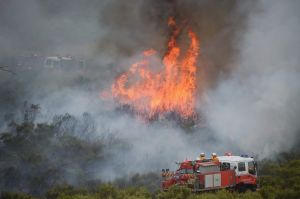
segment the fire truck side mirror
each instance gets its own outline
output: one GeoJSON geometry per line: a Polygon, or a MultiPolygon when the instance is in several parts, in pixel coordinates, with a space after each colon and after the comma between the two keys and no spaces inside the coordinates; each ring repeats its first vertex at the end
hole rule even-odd
{"type": "Polygon", "coordinates": [[[234,170],[238,169],[237,168],[237,166],[234,166],[234,170]]]}

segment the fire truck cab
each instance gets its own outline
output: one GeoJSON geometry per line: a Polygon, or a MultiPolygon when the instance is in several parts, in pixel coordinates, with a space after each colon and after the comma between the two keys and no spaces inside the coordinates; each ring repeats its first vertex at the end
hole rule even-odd
{"type": "Polygon", "coordinates": [[[227,155],[223,156],[219,156],[218,158],[221,163],[221,167],[227,167],[235,171],[237,188],[241,190],[246,189],[256,190],[257,186],[257,164],[252,157],[248,157],[247,155],[235,156],[230,155],[227,155]]]}

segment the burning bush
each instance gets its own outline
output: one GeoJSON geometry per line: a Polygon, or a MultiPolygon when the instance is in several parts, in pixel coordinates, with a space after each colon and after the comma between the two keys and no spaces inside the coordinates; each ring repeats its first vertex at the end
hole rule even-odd
{"type": "Polygon", "coordinates": [[[113,84],[111,91],[114,98],[121,106],[127,105],[138,115],[151,120],[152,118],[163,117],[169,114],[174,113],[184,120],[190,119],[195,120],[197,114],[195,110],[196,92],[196,78],[197,68],[196,64],[199,53],[199,40],[194,32],[188,26],[188,35],[190,39],[190,43],[186,52],[183,56],[182,53],[182,48],[179,47],[177,40],[180,35],[186,27],[186,25],[178,26],[172,16],[169,20],[168,24],[172,30],[171,36],[168,42],[168,49],[162,60],[162,69],[158,72],[153,72],[149,69],[152,65],[150,58],[155,55],[156,51],[152,49],[144,51],[142,60],[132,65],[127,72],[121,73],[113,84]]]}

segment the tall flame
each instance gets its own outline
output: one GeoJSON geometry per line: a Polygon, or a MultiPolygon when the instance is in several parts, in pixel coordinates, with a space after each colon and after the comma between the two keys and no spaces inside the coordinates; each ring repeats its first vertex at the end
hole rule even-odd
{"type": "Polygon", "coordinates": [[[186,119],[190,118],[196,115],[195,111],[196,85],[196,77],[197,69],[196,64],[199,53],[199,41],[195,33],[190,28],[188,31],[188,35],[190,39],[190,43],[184,56],[181,55],[181,50],[177,43],[177,39],[180,33],[182,28],[178,27],[174,19],[170,17],[168,24],[172,29],[172,34],[168,42],[168,49],[162,61],[163,67],[160,72],[153,72],[149,69],[150,59],[157,52],[152,49],[143,52],[143,59],[140,61],[131,65],[128,71],[119,75],[112,86],[112,95],[121,105],[129,105],[135,112],[148,118],[151,118],[168,113],[174,113],[179,114],[181,118],[186,119]]]}

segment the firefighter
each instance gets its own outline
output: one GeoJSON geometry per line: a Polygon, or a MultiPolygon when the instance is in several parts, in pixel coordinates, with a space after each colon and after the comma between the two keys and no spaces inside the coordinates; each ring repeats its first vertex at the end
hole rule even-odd
{"type": "Polygon", "coordinates": [[[202,161],[205,160],[205,153],[203,151],[201,154],[200,152],[200,157],[198,158],[202,161]]]}
{"type": "Polygon", "coordinates": [[[161,177],[162,175],[162,177],[166,177],[166,173],[165,169],[162,169],[161,177]]]}
{"type": "Polygon", "coordinates": [[[166,169],[166,177],[170,177],[170,170],[168,169],[166,169]]]}
{"type": "Polygon", "coordinates": [[[211,157],[212,161],[214,161],[218,162],[220,160],[217,158],[217,154],[216,153],[212,153],[212,159],[211,157]]]}

